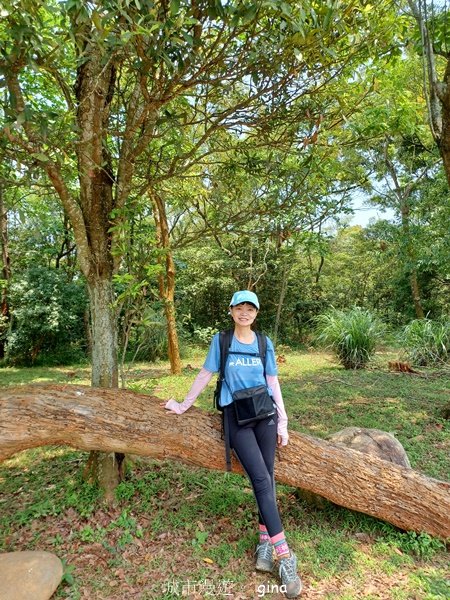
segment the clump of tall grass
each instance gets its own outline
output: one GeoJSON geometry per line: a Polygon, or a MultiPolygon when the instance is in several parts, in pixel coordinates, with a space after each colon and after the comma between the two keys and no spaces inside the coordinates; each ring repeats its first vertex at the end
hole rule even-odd
{"type": "Polygon", "coordinates": [[[374,353],[377,345],[384,333],[384,327],[381,321],[370,311],[357,307],[353,307],[345,310],[341,310],[333,308],[323,314],[318,316],[316,320],[316,338],[319,343],[334,351],[342,365],[347,369],[355,369],[364,368],[374,353]]]}
{"type": "Polygon", "coordinates": [[[416,366],[435,366],[444,364],[450,362],[450,319],[431,320],[426,318],[413,320],[402,330],[399,337],[406,359],[416,366]]]}

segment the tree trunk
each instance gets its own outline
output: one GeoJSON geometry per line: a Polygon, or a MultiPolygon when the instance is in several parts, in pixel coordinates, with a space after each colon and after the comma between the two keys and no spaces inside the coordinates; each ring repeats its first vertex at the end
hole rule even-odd
{"type": "Polygon", "coordinates": [[[174,299],[175,293],[175,265],[170,244],[170,234],[166,211],[163,199],[154,191],[150,192],[153,208],[153,213],[156,226],[157,240],[158,247],[161,252],[158,258],[158,262],[163,266],[164,272],[159,273],[159,292],[161,300],[164,302],[164,311],[166,320],[168,337],[168,354],[172,373],[177,374],[181,373],[181,363],[178,338],[176,326],[176,320],[174,299]]]}
{"type": "Polygon", "coordinates": [[[111,279],[93,279],[88,282],[91,312],[92,348],[92,385],[96,387],[114,388],[118,387],[117,329],[117,319],[114,308],[114,295],[111,279]]]}
{"type": "Polygon", "coordinates": [[[399,193],[402,229],[405,240],[406,262],[409,263],[409,278],[411,293],[415,311],[416,318],[421,319],[425,316],[422,305],[419,283],[418,282],[416,265],[417,261],[410,229],[410,211],[408,193],[402,194],[399,193]]]}
{"type": "MultiPolygon", "coordinates": [[[[92,279],[88,284],[90,302],[92,354],[92,371],[91,378],[92,386],[106,388],[118,388],[118,383],[117,324],[117,320],[113,304],[114,298],[112,283],[110,279],[92,279]]],[[[111,503],[114,499],[114,491],[121,479],[123,456],[118,456],[113,452],[104,453],[94,450],[91,454],[84,470],[84,475],[87,480],[97,481],[104,492],[105,501],[111,503]]]]}
{"type": "MultiPolygon", "coordinates": [[[[80,201],[85,226],[82,236],[72,222],[79,252],[84,259],[81,263],[87,282],[90,300],[92,355],[92,387],[118,388],[117,320],[114,308],[113,276],[114,260],[111,250],[112,239],[111,228],[112,211],[116,205],[113,190],[115,180],[110,152],[107,142],[107,135],[111,102],[114,94],[116,81],[116,66],[111,56],[107,59],[102,49],[90,35],[89,26],[80,26],[74,21],[74,29],[79,37],[80,48],[83,48],[83,59],[77,69],[77,80],[74,88],[78,103],[76,115],[80,138],[77,148],[80,201]]],[[[85,469],[85,476],[99,483],[104,492],[105,500],[111,502],[121,477],[122,455],[115,455],[112,451],[97,452],[98,448],[91,454],[85,469]]]]}
{"type": "Polygon", "coordinates": [[[439,96],[442,108],[442,132],[440,142],[440,149],[449,188],[450,188],[450,57],[447,61],[443,82],[439,88],[440,91],[439,96]]]}
{"type": "MultiPolygon", "coordinates": [[[[129,85],[134,88],[130,99],[117,88],[117,69],[128,61],[128,55],[107,44],[90,17],[92,11],[80,11],[77,6],[71,6],[65,11],[70,20],[70,36],[71,52],[75,52],[76,81],[70,81],[67,69],[51,69],[56,82],[60,85],[67,104],[67,124],[73,135],[67,141],[67,152],[70,157],[75,150],[77,161],[78,186],[72,186],[72,170],[65,165],[66,160],[56,148],[48,148],[49,140],[26,118],[28,95],[23,93],[21,81],[29,50],[35,51],[31,28],[2,64],[9,95],[9,109],[24,126],[12,132],[8,125],[3,131],[14,148],[21,148],[23,162],[23,150],[36,163],[45,171],[57,194],[71,225],[76,243],[78,264],[88,283],[91,305],[93,385],[111,387],[118,386],[117,327],[112,310],[112,281],[114,266],[118,267],[121,259],[119,228],[111,227],[125,218],[124,208],[131,188],[135,160],[147,148],[154,124],[148,116],[154,109],[153,99],[144,100],[144,91],[149,72],[146,67],[129,85]],[[111,106],[126,122],[123,130],[111,116],[111,106]],[[119,145],[118,155],[112,161],[111,148],[119,145]]],[[[109,458],[109,471],[117,473],[115,479],[117,483],[120,473],[117,467],[120,457],[109,458]]],[[[111,496],[112,476],[106,478],[107,496],[111,496]]],[[[100,463],[95,456],[89,463],[93,470],[100,463]]],[[[103,486],[102,473],[107,470],[105,465],[99,472],[99,483],[103,486]]],[[[116,40],[121,40],[121,26],[115,29],[116,40]]],[[[148,60],[141,58],[142,63],[148,66],[148,60]]]]}
{"type": "Polygon", "coordinates": [[[417,276],[417,272],[415,268],[413,268],[410,277],[410,284],[416,316],[419,319],[424,319],[425,315],[422,305],[420,295],[420,290],[418,281],[417,276]]]}
{"type": "Polygon", "coordinates": [[[6,333],[8,327],[10,315],[8,299],[8,283],[11,276],[10,259],[9,255],[8,242],[7,210],[4,203],[3,188],[3,183],[0,179],[0,231],[1,263],[1,278],[3,282],[1,286],[0,309],[0,359],[3,359],[5,355],[6,333]]]}
{"type": "Polygon", "coordinates": [[[436,16],[433,9],[429,10],[428,5],[414,0],[408,0],[412,13],[417,22],[421,37],[424,65],[424,88],[428,111],[429,126],[433,137],[440,151],[449,188],[450,188],[450,59],[447,54],[447,60],[442,81],[439,81],[439,73],[436,64],[435,50],[433,44],[433,21],[436,16]]]}
{"type": "MultiPolygon", "coordinates": [[[[161,407],[158,398],[123,390],[113,390],[67,385],[9,387],[0,391],[0,461],[24,449],[53,444],[65,444],[84,450],[100,450],[111,453],[129,453],[161,459],[172,459],[214,470],[225,470],[224,451],[219,414],[211,415],[195,407],[183,416],[171,415],[161,407]]],[[[450,483],[429,478],[417,472],[363,453],[295,432],[290,432],[290,444],[280,451],[276,466],[276,478],[280,482],[314,492],[344,507],[372,515],[407,530],[420,531],[444,538],[450,536],[450,483]]],[[[233,471],[242,472],[234,460],[233,471]]]]}
{"type": "Polygon", "coordinates": [[[86,343],[86,349],[88,356],[92,357],[92,330],[90,322],[90,309],[89,305],[87,305],[83,315],[83,320],[84,328],[86,343]]]}
{"type": "Polygon", "coordinates": [[[167,323],[168,341],[168,351],[171,368],[171,373],[176,374],[181,374],[181,360],[179,350],[178,334],[176,328],[176,318],[174,300],[174,289],[166,289],[165,308],[165,315],[167,323]]]}

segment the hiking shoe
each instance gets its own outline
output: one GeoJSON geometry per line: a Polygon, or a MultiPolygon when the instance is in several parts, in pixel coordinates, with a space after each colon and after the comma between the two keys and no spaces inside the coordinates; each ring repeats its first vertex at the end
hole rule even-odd
{"type": "Polygon", "coordinates": [[[297,572],[297,558],[295,554],[292,553],[288,558],[280,559],[279,564],[279,575],[283,586],[285,586],[285,594],[287,598],[294,598],[298,596],[302,589],[302,584],[297,572]]]}
{"type": "Polygon", "coordinates": [[[255,555],[256,553],[256,568],[258,571],[269,572],[273,571],[274,565],[273,554],[273,550],[271,542],[265,542],[257,545],[255,555]]]}

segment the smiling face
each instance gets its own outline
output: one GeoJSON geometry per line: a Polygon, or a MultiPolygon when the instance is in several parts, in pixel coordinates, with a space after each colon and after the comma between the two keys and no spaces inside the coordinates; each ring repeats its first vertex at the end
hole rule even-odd
{"type": "Polygon", "coordinates": [[[253,304],[244,302],[240,304],[230,307],[230,313],[236,325],[245,326],[251,326],[255,320],[258,313],[258,311],[253,304]]]}

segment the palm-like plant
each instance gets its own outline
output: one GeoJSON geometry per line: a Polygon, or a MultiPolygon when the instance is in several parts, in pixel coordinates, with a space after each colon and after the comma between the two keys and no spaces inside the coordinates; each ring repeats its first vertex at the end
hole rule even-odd
{"type": "Polygon", "coordinates": [[[347,310],[331,309],[317,318],[317,338],[318,342],[333,350],[346,370],[364,368],[374,353],[378,342],[382,337],[384,329],[380,320],[369,311],[358,307],[353,307],[347,310]]]}

